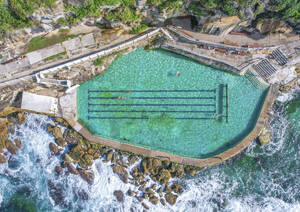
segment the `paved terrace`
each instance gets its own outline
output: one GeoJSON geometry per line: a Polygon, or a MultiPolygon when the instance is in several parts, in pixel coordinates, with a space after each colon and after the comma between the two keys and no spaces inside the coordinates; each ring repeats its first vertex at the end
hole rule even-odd
{"type": "MultiPolygon", "coordinates": [[[[257,40],[255,40],[245,35],[242,35],[228,34],[224,36],[213,35],[202,33],[192,31],[184,29],[180,29],[181,31],[186,32],[190,35],[191,35],[193,39],[198,40],[211,42],[216,43],[220,43],[226,41],[234,42],[235,43],[239,45],[259,45],[259,46],[268,48],[268,47],[272,48],[274,46],[280,46],[284,45],[285,46],[289,49],[294,48],[294,46],[299,46],[300,42],[300,35],[296,35],[288,34],[286,35],[278,33],[269,35],[261,39],[257,40]]],[[[171,28],[175,29],[177,28],[173,27],[171,28]]]]}
{"type": "Polygon", "coordinates": [[[18,75],[15,75],[7,79],[0,81],[0,87],[9,86],[9,85],[13,85],[22,81],[24,81],[35,78],[35,74],[41,73],[45,73],[61,69],[65,67],[70,67],[73,65],[82,63],[82,62],[100,57],[111,54],[114,52],[122,50],[135,45],[142,41],[146,40],[161,32],[161,28],[156,28],[158,29],[152,29],[145,32],[141,34],[122,41],[93,52],[73,58],[63,62],[51,64],[50,65],[48,64],[41,68],[29,70],[18,75]]]}
{"type": "Polygon", "coordinates": [[[168,160],[179,163],[196,166],[201,168],[214,165],[222,162],[238,154],[242,151],[258,136],[265,125],[265,122],[276,98],[278,90],[279,85],[271,85],[262,108],[258,119],[255,126],[249,134],[239,143],[233,147],[222,153],[213,157],[205,159],[189,158],[149,149],[120,142],[104,138],[98,137],[93,135],[78,122],[77,117],[77,112],[76,103],[77,93],[76,87],[71,89],[67,90],[66,95],[60,98],[58,102],[58,106],[59,114],[62,114],[62,116],[72,127],[84,137],[90,141],[113,147],[114,148],[135,153],[147,157],[153,157],[165,160],[168,160]]]}
{"type": "Polygon", "coordinates": [[[212,55],[208,55],[206,51],[206,53],[197,48],[191,48],[193,47],[188,48],[187,46],[182,45],[182,43],[176,43],[166,42],[160,47],[162,48],[188,57],[202,63],[210,65],[214,67],[218,68],[235,73],[236,74],[241,74],[241,70],[237,67],[236,67],[234,63],[229,63],[228,60],[225,60],[220,57],[218,58],[212,55]]]}

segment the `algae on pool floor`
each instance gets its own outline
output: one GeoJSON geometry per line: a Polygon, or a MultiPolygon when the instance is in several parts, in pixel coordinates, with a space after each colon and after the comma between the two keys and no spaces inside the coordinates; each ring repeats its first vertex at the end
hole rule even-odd
{"type": "Polygon", "coordinates": [[[111,64],[104,74],[100,75],[89,81],[82,83],[78,89],[78,116],[88,130],[97,136],[144,147],[151,149],[188,157],[203,158],[209,157],[222,152],[236,144],[252,130],[257,119],[267,91],[256,88],[247,78],[230,74],[198,63],[187,58],[162,50],[146,51],[140,48],[128,54],[122,55],[111,64]],[[228,123],[220,117],[225,115],[226,110],[222,110],[225,105],[222,84],[228,84],[229,119],[228,123]]]}

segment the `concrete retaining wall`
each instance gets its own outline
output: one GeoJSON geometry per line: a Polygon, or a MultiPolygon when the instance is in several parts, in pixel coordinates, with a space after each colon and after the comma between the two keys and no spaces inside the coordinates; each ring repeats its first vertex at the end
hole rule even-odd
{"type": "Polygon", "coordinates": [[[219,60],[215,58],[204,55],[201,55],[191,51],[182,47],[177,46],[170,44],[166,43],[162,45],[161,48],[180,54],[185,56],[202,63],[221,69],[232,72],[236,74],[240,74],[241,72],[239,69],[231,65],[224,61],[219,60]]]}

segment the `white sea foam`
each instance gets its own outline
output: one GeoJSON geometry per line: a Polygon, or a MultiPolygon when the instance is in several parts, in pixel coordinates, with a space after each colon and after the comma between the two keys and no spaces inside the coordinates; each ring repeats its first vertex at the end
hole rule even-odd
{"type": "MultiPolygon", "coordinates": [[[[104,163],[101,159],[97,159],[91,168],[95,175],[94,185],[90,185],[79,176],[62,174],[58,177],[54,172],[54,167],[60,163],[60,158],[55,156],[51,156],[49,149],[49,143],[55,140],[53,136],[49,135],[46,130],[47,124],[54,122],[46,116],[29,114],[26,123],[16,129],[15,133],[11,135],[11,139],[17,138],[22,140],[22,147],[19,153],[15,157],[22,161],[20,168],[12,170],[5,164],[0,166],[0,172],[4,174],[0,178],[0,196],[4,202],[22,186],[28,186],[38,197],[41,202],[39,206],[42,211],[63,211],[64,207],[56,205],[50,194],[47,181],[51,180],[57,187],[61,187],[68,211],[131,211],[140,211],[144,210],[140,202],[135,198],[125,195],[125,199],[122,203],[118,203],[112,192],[116,190],[121,190],[125,194],[130,189],[138,192],[138,188],[131,184],[124,184],[115,173],[114,174],[109,163],[104,163]],[[80,199],[78,193],[82,191],[87,192],[89,199],[85,200],[80,199]],[[16,179],[17,183],[12,184],[10,179],[16,179]]],[[[217,210],[230,211],[300,211],[299,203],[287,203],[280,199],[273,197],[275,193],[285,195],[290,192],[291,196],[296,195],[292,187],[285,190],[280,183],[273,176],[277,174],[282,175],[279,171],[261,169],[258,173],[247,175],[244,174],[245,167],[237,167],[228,162],[228,164],[205,169],[194,177],[186,177],[181,180],[175,179],[171,180],[176,182],[184,186],[185,192],[178,197],[177,203],[173,206],[167,205],[163,207],[160,203],[157,205],[153,205],[147,200],[144,202],[151,207],[149,211],[213,211],[217,210]],[[257,192],[249,192],[248,189],[253,189],[253,183],[257,184],[257,192]],[[260,194],[261,190],[266,194],[260,194]]],[[[284,144],[284,138],[286,131],[287,120],[280,116],[281,111],[274,111],[273,118],[278,120],[275,125],[271,125],[271,132],[275,143],[261,148],[259,152],[253,151],[256,147],[254,142],[246,152],[249,157],[271,156],[281,150],[284,144]]],[[[151,180],[148,185],[153,183],[151,180]]]]}

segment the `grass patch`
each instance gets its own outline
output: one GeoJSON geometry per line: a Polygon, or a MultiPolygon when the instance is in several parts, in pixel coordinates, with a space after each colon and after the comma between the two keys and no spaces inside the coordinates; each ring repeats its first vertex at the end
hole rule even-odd
{"type": "Polygon", "coordinates": [[[97,66],[101,66],[103,63],[103,58],[101,57],[99,58],[98,58],[93,61],[93,65],[97,66]]]}
{"type": "Polygon", "coordinates": [[[64,41],[70,39],[77,37],[79,35],[68,35],[69,30],[67,29],[60,29],[57,35],[54,35],[50,37],[44,37],[40,36],[32,38],[29,43],[27,53],[30,52],[45,48],[64,41]]]}
{"type": "Polygon", "coordinates": [[[141,32],[142,31],[146,30],[148,28],[146,24],[142,24],[137,27],[135,27],[135,26],[131,29],[130,34],[136,34],[141,32]]]}
{"type": "Polygon", "coordinates": [[[44,59],[45,62],[50,61],[61,56],[66,55],[67,52],[65,51],[66,52],[62,52],[58,54],[50,56],[50,57],[44,59]]]}

